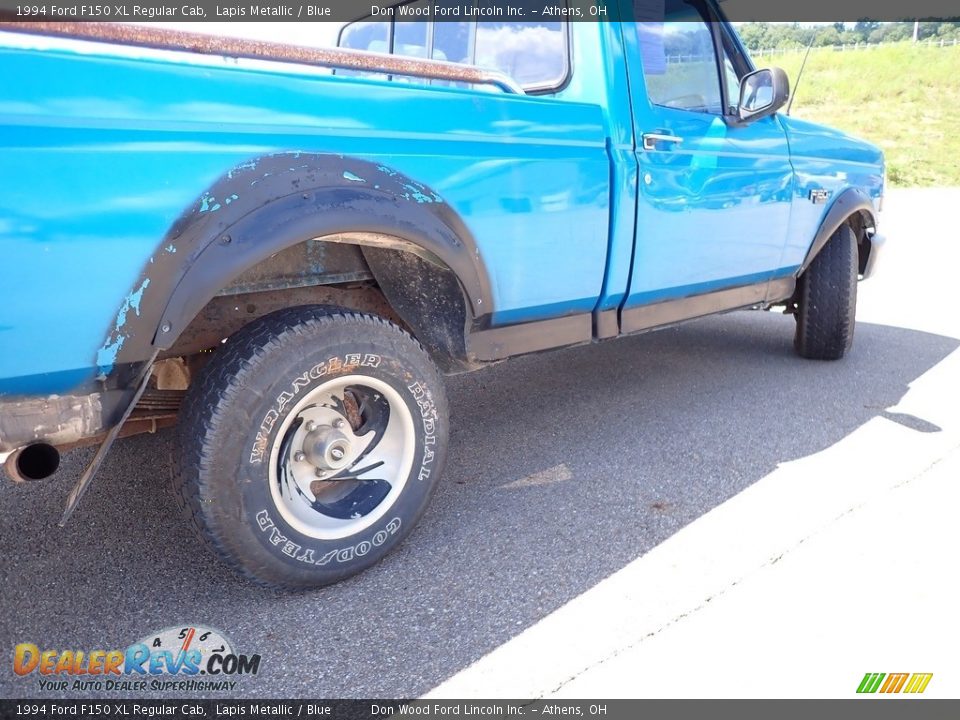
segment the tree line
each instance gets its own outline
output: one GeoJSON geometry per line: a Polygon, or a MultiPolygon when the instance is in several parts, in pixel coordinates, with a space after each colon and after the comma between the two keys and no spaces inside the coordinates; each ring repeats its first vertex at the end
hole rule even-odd
{"type": "MultiPolygon", "coordinates": [[[[833,24],[803,27],[798,23],[788,24],[757,22],[747,22],[738,26],[738,32],[749,50],[785,49],[805,47],[812,42],[815,47],[860,44],[876,44],[914,39],[915,22],[890,22],[860,21],[855,23],[838,22],[833,24]]],[[[960,22],[921,21],[916,29],[918,41],[960,39],[960,22]]]]}

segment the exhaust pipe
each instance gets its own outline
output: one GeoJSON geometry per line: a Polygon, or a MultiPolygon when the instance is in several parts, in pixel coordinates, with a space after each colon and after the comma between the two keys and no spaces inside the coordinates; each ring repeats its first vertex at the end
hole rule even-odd
{"type": "Polygon", "coordinates": [[[60,452],[54,447],[46,443],[35,443],[17,450],[8,457],[4,465],[7,475],[15,482],[26,482],[46,479],[55,473],[60,463],[60,452]]]}

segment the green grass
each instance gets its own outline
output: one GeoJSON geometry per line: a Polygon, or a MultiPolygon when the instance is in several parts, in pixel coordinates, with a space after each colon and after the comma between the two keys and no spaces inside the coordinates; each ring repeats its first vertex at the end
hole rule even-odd
{"type": "MultiPolygon", "coordinates": [[[[889,180],[892,186],[960,186],[960,47],[928,47],[907,42],[898,44],[844,52],[813,48],[797,92],[792,115],[833,126],[878,144],[886,153],[889,180]]],[[[803,58],[803,51],[756,58],[757,66],[779,66],[786,70],[794,84],[803,58]]]]}

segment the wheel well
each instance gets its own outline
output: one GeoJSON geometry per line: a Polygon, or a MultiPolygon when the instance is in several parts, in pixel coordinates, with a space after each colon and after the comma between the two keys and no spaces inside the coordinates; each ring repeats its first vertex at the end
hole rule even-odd
{"type": "MultiPolygon", "coordinates": [[[[848,225],[854,233],[857,240],[858,260],[858,273],[862,275],[865,271],[871,249],[870,232],[875,226],[875,221],[869,213],[861,210],[853,213],[844,219],[831,234],[830,238],[841,226],[848,225]]],[[[803,271],[798,274],[798,281],[794,292],[791,297],[782,302],[773,304],[773,306],[783,306],[787,314],[797,314],[800,295],[800,278],[809,266],[809,262],[805,261],[803,271]]],[[[819,249],[823,249],[825,242],[819,249]]]]}
{"type": "Polygon", "coordinates": [[[874,228],[874,221],[867,213],[860,211],[853,214],[843,222],[850,226],[854,233],[857,239],[858,249],[858,271],[861,275],[865,272],[871,249],[871,245],[870,234],[868,230],[874,228]]]}
{"type": "Polygon", "coordinates": [[[858,271],[861,275],[865,270],[871,249],[871,232],[875,227],[875,222],[871,214],[863,210],[856,210],[839,222],[820,243],[815,240],[813,248],[802,266],[801,275],[820,251],[839,228],[845,225],[851,228],[857,240],[858,248],[858,271]]]}
{"type": "Polygon", "coordinates": [[[162,353],[157,383],[172,389],[185,389],[193,368],[224,340],[257,318],[283,308],[318,304],[333,305],[384,317],[398,324],[417,338],[444,371],[453,372],[467,368],[465,336],[471,314],[462,288],[452,270],[435,257],[403,240],[382,235],[362,233],[318,238],[290,247],[251,267],[219,291],[194,317],[171,348],[162,353]]]}

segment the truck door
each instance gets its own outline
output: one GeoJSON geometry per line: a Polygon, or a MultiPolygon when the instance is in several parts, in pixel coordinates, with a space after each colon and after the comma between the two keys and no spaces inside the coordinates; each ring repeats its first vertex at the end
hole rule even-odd
{"type": "MultiPolygon", "coordinates": [[[[697,0],[668,0],[657,12],[658,21],[624,21],[622,25],[632,100],[639,174],[634,257],[630,287],[620,319],[623,333],[765,301],[770,280],[787,274],[779,270],[788,229],[793,175],[785,133],[776,115],[743,126],[735,123],[740,77],[752,69],[738,42],[710,6],[697,0]]],[[[633,8],[624,8],[626,18],[638,17],[633,8]]]]}

